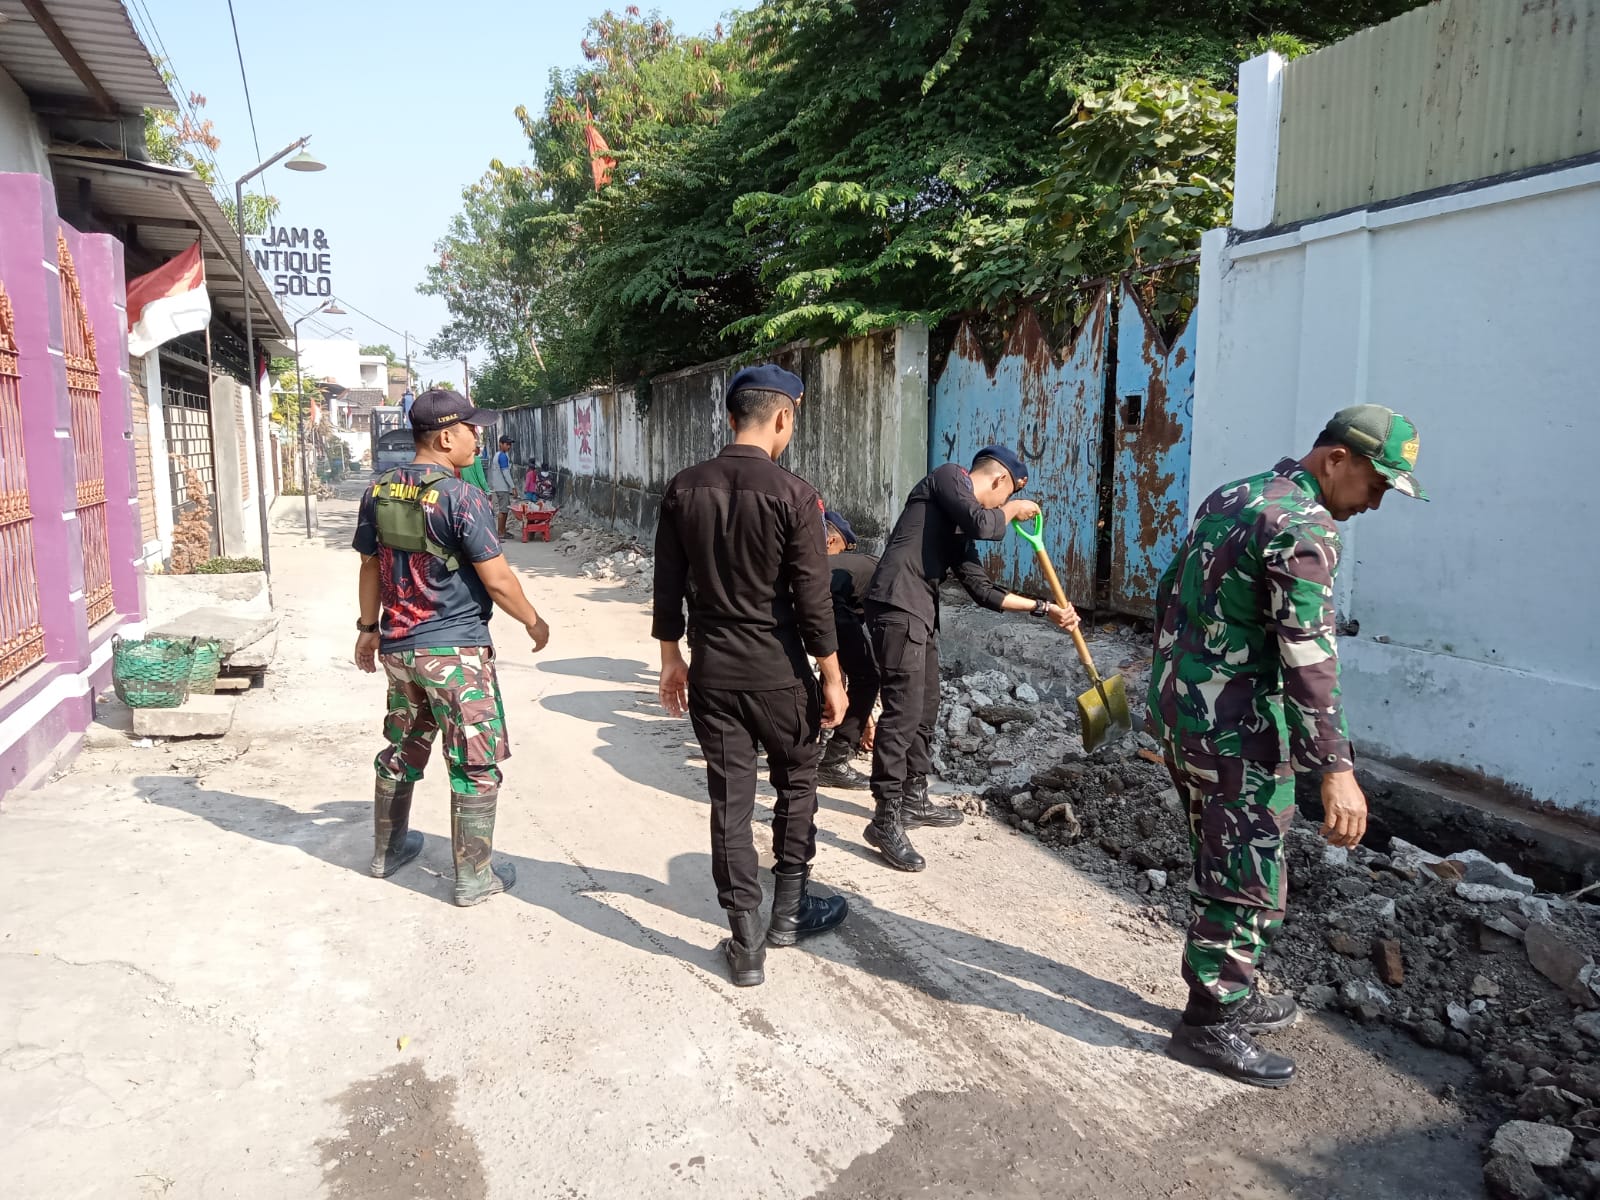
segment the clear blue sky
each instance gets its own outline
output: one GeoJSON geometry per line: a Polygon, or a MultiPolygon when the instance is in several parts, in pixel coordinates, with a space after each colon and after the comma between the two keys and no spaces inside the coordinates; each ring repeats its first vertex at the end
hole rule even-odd
{"type": "MultiPolygon", "coordinates": [[[[126,0],[142,33],[147,13],[183,88],[203,94],[222,146],[215,156],[229,181],[304,134],[313,134],[311,149],[329,169],[300,175],[274,166],[264,177],[282,204],[281,223],[324,228],[333,252],[333,290],[384,324],[412,333],[414,365],[446,316],[443,303],[414,291],[466,185],[481,176],[491,158],[525,162],[528,150],[513,110],[519,103],[538,111],[551,67],[579,66],[584,25],[609,7],[603,0],[456,0],[442,5],[409,0],[233,0],[261,150],[255,153],[226,0],[126,0]]],[[[664,0],[653,7],[684,33],[707,32],[737,0],[664,0]]],[[[401,338],[353,311],[347,316],[318,318],[337,330],[351,326],[362,343],[387,342],[402,354],[401,338]]],[[[416,366],[423,379],[461,377],[460,366],[416,366]]],[[[307,310],[306,301],[286,301],[291,318],[307,310]]],[[[307,320],[302,332],[329,335],[307,320]]]]}

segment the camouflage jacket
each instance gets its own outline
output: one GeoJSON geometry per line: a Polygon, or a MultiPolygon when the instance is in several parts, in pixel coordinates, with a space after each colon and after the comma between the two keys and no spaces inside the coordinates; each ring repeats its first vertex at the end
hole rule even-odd
{"type": "Polygon", "coordinates": [[[1351,768],[1351,746],[1340,700],[1333,583],[1342,545],[1333,518],[1321,502],[1318,484],[1294,459],[1285,459],[1269,472],[1231,483],[1214,492],[1200,507],[1193,528],[1160,582],[1156,603],[1156,634],[1148,706],[1148,726],[1153,735],[1195,752],[1267,762],[1289,762],[1297,773],[1351,768]]]}

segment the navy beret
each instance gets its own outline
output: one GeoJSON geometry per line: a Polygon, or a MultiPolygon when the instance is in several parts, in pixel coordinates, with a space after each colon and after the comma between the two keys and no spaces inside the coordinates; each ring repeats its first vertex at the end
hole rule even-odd
{"type": "Polygon", "coordinates": [[[768,363],[742,369],[729,381],[726,394],[730,396],[741,390],[750,389],[777,391],[787,396],[792,400],[798,400],[804,392],[803,382],[799,376],[775,364],[768,363]]]}
{"type": "Polygon", "coordinates": [[[974,468],[983,459],[992,459],[1001,465],[1011,476],[1017,488],[1022,488],[1027,483],[1027,469],[1021,458],[1007,447],[995,444],[987,446],[978,451],[973,461],[974,468]]]}
{"type": "Polygon", "coordinates": [[[848,548],[857,544],[857,538],[849,522],[838,512],[831,510],[825,510],[824,515],[825,523],[833,528],[842,536],[848,548]]]}

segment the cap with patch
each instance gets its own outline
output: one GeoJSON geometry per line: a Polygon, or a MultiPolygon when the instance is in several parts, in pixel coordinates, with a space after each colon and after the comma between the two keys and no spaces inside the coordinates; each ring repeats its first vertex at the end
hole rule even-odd
{"type": "Polygon", "coordinates": [[[1011,476],[1016,488],[1020,490],[1027,484],[1027,469],[1021,458],[1007,447],[999,445],[989,445],[978,451],[973,460],[974,468],[984,459],[990,459],[1000,464],[1011,476]]]}
{"type": "Polygon", "coordinates": [[[1409,497],[1424,500],[1428,498],[1412,473],[1418,456],[1419,438],[1416,426],[1404,416],[1386,407],[1375,404],[1363,404],[1346,408],[1336,413],[1325,428],[1323,437],[1345,446],[1369,458],[1377,471],[1387,479],[1396,491],[1409,497]]]}
{"type": "Polygon", "coordinates": [[[826,524],[836,530],[844,540],[848,548],[857,545],[857,538],[849,522],[838,512],[831,510],[824,510],[824,520],[826,524]]]}
{"type": "Polygon", "coordinates": [[[417,397],[411,408],[410,419],[413,429],[424,432],[435,432],[463,423],[481,427],[494,425],[499,415],[473,407],[467,399],[457,392],[447,389],[432,389],[417,397]]]}
{"type": "Polygon", "coordinates": [[[728,383],[726,395],[731,396],[740,390],[753,389],[781,392],[792,400],[799,400],[804,392],[804,384],[799,376],[775,364],[769,363],[741,369],[728,383]]]}

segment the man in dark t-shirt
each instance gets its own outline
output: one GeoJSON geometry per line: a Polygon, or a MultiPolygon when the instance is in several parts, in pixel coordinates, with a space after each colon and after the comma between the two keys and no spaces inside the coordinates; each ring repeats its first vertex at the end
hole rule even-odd
{"type": "Polygon", "coordinates": [[[418,397],[410,411],[416,461],[381,475],[362,498],[353,546],[362,556],[356,664],[371,674],[381,666],[389,682],[384,750],[376,758],[373,875],[385,878],[421,854],[423,836],[408,829],[414,784],[421,779],[436,736],[443,735],[452,800],[451,816],[456,905],[475,905],[515,883],[511,864],[490,865],[502,761],[510,756],[488,624],[495,604],[524,626],[538,652],[550,635],[503,556],[488,496],[459,478],[460,468],[476,460],[479,427],[495,419],[453,392],[437,388],[418,397]]]}

